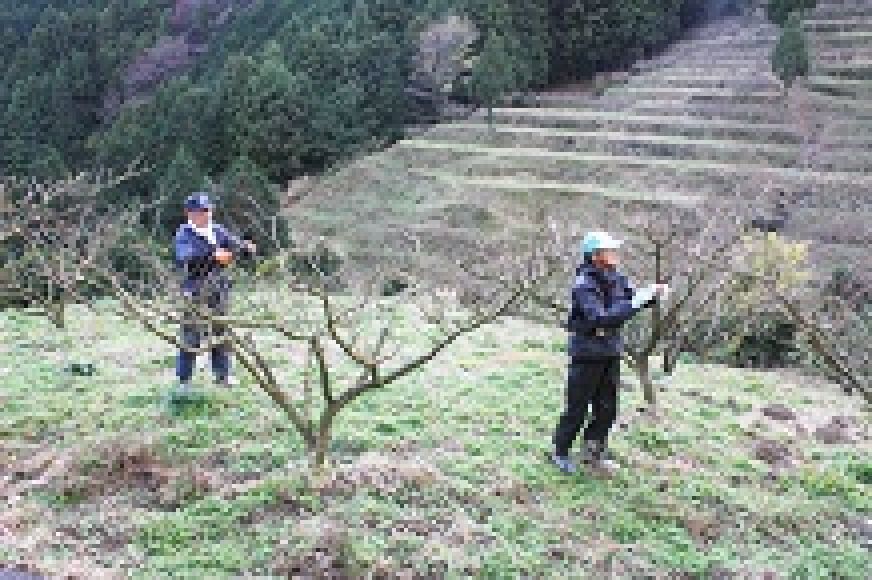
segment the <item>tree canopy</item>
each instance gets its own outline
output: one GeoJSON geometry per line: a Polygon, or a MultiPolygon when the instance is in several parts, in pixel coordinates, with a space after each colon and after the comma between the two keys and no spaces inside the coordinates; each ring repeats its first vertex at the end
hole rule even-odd
{"type": "Polygon", "coordinates": [[[185,0],[97,0],[86,4],[64,0],[45,0],[23,3],[1,0],[0,15],[4,69],[0,75],[0,127],[5,138],[0,153],[0,175],[60,178],[68,171],[123,167],[140,157],[152,171],[127,182],[122,197],[153,201],[167,174],[175,170],[180,148],[215,183],[241,157],[279,187],[304,174],[319,172],[360,150],[397,139],[416,111],[409,89],[422,29],[447,14],[460,14],[476,26],[475,63],[468,83],[452,83],[454,97],[492,105],[499,95],[582,78],[661,48],[689,23],[701,3],[695,0],[507,0],[325,0],[314,3],[297,0],[185,0]]]}

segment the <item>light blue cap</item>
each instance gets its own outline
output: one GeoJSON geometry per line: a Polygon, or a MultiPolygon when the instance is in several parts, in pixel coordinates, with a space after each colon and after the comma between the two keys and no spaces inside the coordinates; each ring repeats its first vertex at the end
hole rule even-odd
{"type": "Polygon", "coordinates": [[[581,243],[581,251],[583,255],[592,254],[595,250],[612,249],[619,249],[624,242],[613,237],[609,233],[600,231],[595,232],[589,232],[584,238],[581,243]]]}

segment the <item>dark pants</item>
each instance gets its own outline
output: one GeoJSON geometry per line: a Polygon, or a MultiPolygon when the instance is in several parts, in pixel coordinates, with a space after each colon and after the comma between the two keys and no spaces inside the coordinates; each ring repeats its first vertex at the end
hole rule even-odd
{"type": "MultiPolygon", "coordinates": [[[[226,326],[200,320],[193,308],[189,308],[185,316],[186,320],[182,325],[182,344],[192,348],[199,348],[203,337],[211,338],[225,335],[226,326]]],[[[230,357],[226,345],[222,343],[210,348],[210,360],[213,373],[218,378],[223,378],[228,376],[230,368],[230,357]]],[[[181,348],[178,354],[176,369],[178,378],[181,382],[188,382],[192,377],[197,355],[181,348]]],[[[212,291],[208,298],[207,305],[211,313],[216,316],[224,316],[228,313],[229,294],[225,291],[212,291]]]]}
{"type": "Polygon", "coordinates": [[[590,404],[592,408],[592,418],[584,431],[584,441],[589,442],[597,442],[604,446],[607,440],[608,434],[617,417],[617,396],[620,377],[620,358],[595,360],[579,360],[573,359],[568,368],[568,375],[566,397],[566,407],[559,421],[554,437],[555,454],[566,457],[582,426],[590,404]]]}

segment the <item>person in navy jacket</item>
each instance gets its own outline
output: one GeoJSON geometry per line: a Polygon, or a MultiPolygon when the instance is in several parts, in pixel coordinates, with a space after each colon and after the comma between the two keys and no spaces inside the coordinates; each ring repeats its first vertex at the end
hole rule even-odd
{"type": "Polygon", "coordinates": [[[653,304],[659,296],[664,296],[668,289],[665,285],[657,284],[635,291],[626,277],[616,270],[619,262],[617,251],[623,243],[604,232],[590,232],[582,242],[583,263],[576,269],[576,276],[571,293],[571,307],[567,325],[570,335],[566,406],[555,431],[553,462],[564,473],[573,473],[576,468],[569,458],[569,451],[584,422],[588,407],[592,406],[592,418],[584,431],[584,462],[592,467],[612,471],[618,466],[609,456],[607,448],[608,434],[617,417],[617,399],[623,343],[620,331],[622,325],[644,308],[653,304]]]}
{"type": "MultiPolygon", "coordinates": [[[[190,301],[205,304],[214,316],[227,316],[231,285],[225,270],[236,254],[253,254],[257,249],[252,242],[241,240],[219,224],[212,222],[213,205],[207,193],[197,192],[187,198],[184,205],[187,221],[178,228],[175,238],[175,262],[184,277],[181,286],[183,295],[190,301]]],[[[207,331],[211,334],[219,336],[226,332],[222,324],[204,324],[201,320],[192,319],[193,312],[189,312],[182,326],[182,343],[191,348],[199,348],[202,336],[207,331]]],[[[230,385],[230,358],[226,346],[218,345],[210,350],[211,367],[217,384],[230,385]]],[[[176,368],[177,376],[183,390],[189,386],[197,355],[185,349],[179,350],[176,368]]]]}

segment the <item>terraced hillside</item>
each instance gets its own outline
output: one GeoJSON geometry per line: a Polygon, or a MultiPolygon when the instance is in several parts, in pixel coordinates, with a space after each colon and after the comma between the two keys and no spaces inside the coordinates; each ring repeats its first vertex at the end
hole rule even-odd
{"type": "Polygon", "coordinates": [[[303,213],[316,228],[353,237],[353,254],[365,258],[381,254],[404,231],[412,232],[434,252],[453,252],[471,234],[489,225],[497,232],[508,227],[488,212],[498,205],[533,199],[570,200],[578,208],[578,199],[652,199],[668,203],[691,203],[703,196],[739,195],[755,204],[764,189],[783,193],[791,209],[786,231],[790,236],[816,241],[814,254],[829,258],[840,253],[865,251],[872,238],[868,220],[872,215],[872,174],[867,170],[872,155],[872,3],[822,3],[806,22],[816,60],[807,88],[785,97],[768,63],[778,30],[759,14],[718,21],[696,32],[661,55],[637,64],[631,72],[601,91],[564,88],[522,99],[494,110],[494,126],[487,125],[485,111],[479,111],[468,120],[442,124],[419,132],[386,151],[361,160],[317,184],[314,202],[303,213]]]}
{"type": "Polygon", "coordinates": [[[816,11],[815,18],[805,23],[813,41],[815,59],[813,73],[808,84],[822,100],[832,96],[832,102],[837,100],[845,104],[845,109],[833,112],[830,118],[820,124],[819,143],[820,149],[826,151],[818,161],[817,169],[828,170],[834,155],[840,151],[850,154],[857,154],[855,164],[862,171],[868,167],[868,153],[872,148],[872,123],[868,109],[872,99],[872,3],[866,2],[822,6],[816,11]]]}

